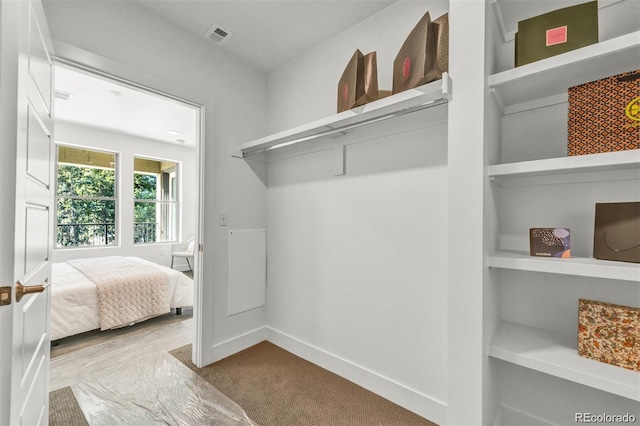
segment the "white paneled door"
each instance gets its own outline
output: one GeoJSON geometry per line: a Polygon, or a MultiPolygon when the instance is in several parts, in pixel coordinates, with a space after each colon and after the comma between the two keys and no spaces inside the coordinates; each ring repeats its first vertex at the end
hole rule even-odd
{"type": "Polygon", "coordinates": [[[50,293],[47,289],[51,278],[50,254],[52,249],[54,220],[52,155],[53,111],[52,45],[40,0],[23,0],[19,1],[0,1],[0,199],[0,333],[0,425],[48,425],[49,355],[50,351],[49,324],[50,293]]]}

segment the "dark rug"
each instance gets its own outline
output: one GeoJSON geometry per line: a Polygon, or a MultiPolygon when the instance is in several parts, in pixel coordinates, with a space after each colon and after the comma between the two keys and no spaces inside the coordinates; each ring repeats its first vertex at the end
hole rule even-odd
{"type": "Polygon", "coordinates": [[[101,330],[94,330],[76,335],[57,340],[52,343],[51,354],[52,359],[59,356],[81,349],[115,339],[165,326],[172,323],[187,320],[193,317],[193,307],[183,307],[181,315],[176,315],[174,310],[170,313],[141,322],[132,326],[111,330],[99,331],[101,330]]]}
{"type": "Polygon", "coordinates": [[[381,397],[345,379],[268,342],[265,341],[201,369],[191,363],[191,344],[169,352],[175,357],[242,407],[250,418],[261,426],[432,426],[436,424],[381,397]]]}
{"type": "Polygon", "coordinates": [[[88,426],[86,419],[70,387],[66,387],[49,393],[49,426],[88,426]]]}

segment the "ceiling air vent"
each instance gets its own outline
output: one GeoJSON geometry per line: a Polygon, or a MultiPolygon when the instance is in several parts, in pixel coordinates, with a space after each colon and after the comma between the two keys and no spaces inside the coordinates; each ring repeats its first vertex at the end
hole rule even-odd
{"type": "Polygon", "coordinates": [[[223,28],[219,24],[215,24],[205,32],[204,36],[210,39],[219,44],[226,42],[233,34],[233,33],[223,28]]]}

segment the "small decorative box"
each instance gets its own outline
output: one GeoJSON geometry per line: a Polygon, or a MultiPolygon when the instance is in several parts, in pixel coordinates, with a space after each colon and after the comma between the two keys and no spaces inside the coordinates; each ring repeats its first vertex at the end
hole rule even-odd
{"type": "Polygon", "coordinates": [[[580,356],[640,372],[640,308],[629,307],[589,300],[579,299],[579,306],[578,352],[580,356]]]}
{"type": "Polygon", "coordinates": [[[640,263],[640,202],[621,202],[619,203],[596,203],[595,216],[593,257],[599,259],[627,262],[640,263]]]}
{"type": "Polygon", "coordinates": [[[564,258],[570,258],[570,230],[566,228],[532,228],[528,231],[530,232],[530,255],[533,256],[553,257],[564,258]]]}
{"type": "Polygon", "coordinates": [[[563,53],[598,42],[598,7],[597,0],[560,9],[518,22],[518,29],[515,39],[515,67],[520,66],[563,53]]]}

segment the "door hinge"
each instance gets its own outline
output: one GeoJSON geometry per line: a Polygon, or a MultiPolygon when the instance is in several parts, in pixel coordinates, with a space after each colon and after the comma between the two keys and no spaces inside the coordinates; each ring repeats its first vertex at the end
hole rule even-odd
{"type": "Polygon", "coordinates": [[[204,251],[204,246],[203,244],[199,244],[199,251],[202,252],[204,251]]]}
{"type": "Polygon", "coordinates": [[[10,305],[11,303],[11,293],[12,287],[10,286],[2,286],[4,287],[0,287],[0,306],[10,305]]]}

